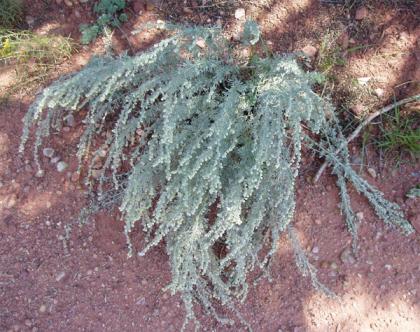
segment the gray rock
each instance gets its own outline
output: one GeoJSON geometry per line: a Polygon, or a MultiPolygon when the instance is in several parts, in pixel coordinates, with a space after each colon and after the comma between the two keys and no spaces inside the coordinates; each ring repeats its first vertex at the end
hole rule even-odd
{"type": "Polygon", "coordinates": [[[56,276],[55,280],[58,282],[60,282],[65,276],[66,275],[65,272],[61,272],[56,276]]]}
{"type": "Polygon", "coordinates": [[[45,174],[44,170],[40,169],[42,170],[38,170],[35,175],[36,177],[41,178],[45,175],[45,174]]]}
{"type": "Polygon", "coordinates": [[[43,151],[43,155],[49,158],[53,158],[51,157],[53,156],[55,152],[53,148],[51,148],[47,147],[49,148],[44,148],[43,151]]]}
{"type": "Polygon", "coordinates": [[[372,176],[374,178],[378,177],[377,176],[377,174],[375,170],[376,169],[371,168],[368,168],[367,171],[371,177],[372,176]]]}
{"type": "Polygon", "coordinates": [[[62,161],[58,162],[56,167],[58,172],[63,172],[66,168],[67,170],[68,164],[66,162],[62,161]]]}
{"type": "Polygon", "coordinates": [[[347,247],[349,248],[344,249],[342,253],[340,255],[340,260],[341,260],[343,264],[350,265],[354,264],[356,261],[356,259],[353,254],[351,250],[351,248],[347,247]]]}
{"type": "Polygon", "coordinates": [[[237,10],[236,8],[234,15],[236,19],[240,20],[245,18],[246,13],[244,8],[238,8],[237,10]]]}
{"type": "Polygon", "coordinates": [[[374,94],[379,98],[383,97],[385,93],[385,91],[384,90],[380,88],[376,88],[374,91],[374,94]]]}
{"type": "Polygon", "coordinates": [[[65,121],[66,125],[70,127],[74,127],[75,123],[75,120],[73,114],[70,114],[65,117],[65,121]]]}

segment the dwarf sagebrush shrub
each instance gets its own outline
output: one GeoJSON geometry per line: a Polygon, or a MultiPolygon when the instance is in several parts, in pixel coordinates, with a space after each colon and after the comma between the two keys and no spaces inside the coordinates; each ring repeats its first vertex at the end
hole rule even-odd
{"type": "MultiPolygon", "coordinates": [[[[164,239],[172,270],[172,281],[166,288],[173,293],[180,292],[187,310],[187,322],[194,317],[193,305],[196,301],[222,322],[229,322],[218,316],[213,304],[216,300],[234,310],[233,299],[245,299],[248,289],[247,274],[256,267],[265,269],[279,242],[280,235],[287,230],[294,244],[297,240],[290,227],[295,209],[295,180],[298,174],[303,144],[331,162],[333,171],[337,176],[342,199],[342,211],[352,234],[356,235],[357,224],[347,193],[348,182],[367,197],[380,217],[387,223],[397,225],[409,233],[413,228],[404,218],[398,206],[384,199],[382,194],[355,173],[349,163],[347,149],[334,153],[344,140],[330,104],[310,89],[319,76],[301,69],[293,56],[259,57],[254,51],[260,32],[254,23],[246,23],[242,45],[231,45],[217,29],[181,28],[147,52],[132,56],[103,56],[95,58],[79,72],[62,78],[44,90],[32,105],[26,115],[21,150],[28,138],[31,126],[35,125],[35,158],[38,163],[37,150],[52,128],[59,130],[65,116],[87,109],[84,119],[85,131],[80,139],[78,156],[82,165],[93,155],[106,154],[99,183],[96,208],[105,208],[117,204],[122,214],[130,255],[135,249],[130,240],[130,233],[137,222],[147,234],[148,244],[137,253],[141,256],[164,239]],[[244,44],[251,45],[251,56],[242,57],[244,44]],[[102,139],[104,131],[111,128],[113,133],[102,139]],[[95,140],[106,141],[98,147],[95,140]]],[[[299,249],[296,260],[304,272],[310,274],[316,286],[321,286],[316,280],[314,270],[299,249]]]]}

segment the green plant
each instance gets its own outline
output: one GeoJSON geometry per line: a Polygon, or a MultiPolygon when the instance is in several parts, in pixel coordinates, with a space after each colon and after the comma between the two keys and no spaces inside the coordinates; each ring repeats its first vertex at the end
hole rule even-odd
{"type": "Polygon", "coordinates": [[[419,115],[415,113],[402,115],[400,109],[401,108],[396,108],[393,115],[388,115],[384,118],[384,122],[380,127],[380,135],[376,142],[377,146],[382,149],[388,154],[398,154],[398,160],[403,154],[408,153],[413,158],[418,158],[420,155],[420,119],[419,115]]]}
{"type": "Polygon", "coordinates": [[[338,66],[343,66],[346,64],[346,60],[343,56],[343,50],[338,46],[336,42],[336,38],[333,33],[328,33],[323,36],[319,50],[316,65],[317,70],[326,75],[331,75],[330,72],[338,66]]]}
{"type": "Polygon", "coordinates": [[[73,49],[73,45],[70,39],[65,37],[57,36],[38,35],[28,31],[20,31],[0,29],[0,64],[14,68],[14,83],[0,95],[3,97],[11,93],[25,89],[30,89],[47,79],[52,71],[56,66],[71,55],[73,49]]]}
{"type": "Polygon", "coordinates": [[[119,27],[122,23],[126,22],[128,18],[126,14],[122,12],[126,6],[126,0],[101,0],[95,4],[93,9],[94,13],[98,15],[98,19],[94,24],[90,25],[84,24],[80,26],[80,30],[82,34],[81,40],[82,44],[88,44],[97,38],[106,28],[111,27],[119,27]]]}
{"type": "Polygon", "coordinates": [[[0,0],[0,28],[10,28],[14,27],[21,22],[23,14],[23,8],[22,1],[18,0],[0,0]]]}
{"type": "Polygon", "coordinates": [[[20,151],[23,152],[31,127],[35,125],[34,157],[39,168],[38,150],[44,137],[50,136],[50,129],[60,130],[65,116],[86,109],[84,134],[80,138],[78,156],[81,167],[87,163],[90,191],[95,197],[88,212],[119,206],[124,222],[129,254],[136,252],[141,256],[164,239],[172,270],[172,282],[165,288],[173,293],[180,292],[187,311],[185,324],[194,318],[193,303],[201,303],[205,311],[224,323],[232,322],[218,315],[213,302],[218,301],[235,312],[234,299],[245,300],[248,288],[247,275],[254,268],[267,269],[272,255],[276,252],[280,235],[286,230],[296,250],[297,264],[305,274],[311,275],[314,286],[326,290],[316,279],[315,270],[299,247],[291,225],[295,207],[294,189],[301,158],[302,144],[329,160],[337,177],[342,199],[341,209],[351,232],[356,238],[357,224],[347,191],[347,182],[351,182],[356,189],[365,195],[377,213],[387,224],[400,226],[407,233],[414,231],[397,205],[384,199],[383,194],[370,185],[350,167],[346,146],[336,154],[337,148],[345,142],[331,105],[312,91],[311,86],[320,79],[318,74],[303,72],[292,55],[267,57],[257,52],[259,30],[255,23],[247,22],[241,45],[230,45],[219,29],[166,27],[176,30],[171,36],[155,45],[150,51],[133,56],[97,56],[80,72],[62,78],[44,90],[31,106],[25,117],[20,151]],[[148,241],[144,249],[131,242],[130,235],[136,223],[141,223],[148,241]],[[244,48],[252,53],[244,56],[244,48]]]}
{"type": "Polygon", "coordinates": [[[420,184],[417,185],[409,190],[406,194],[406,197],[409,198],[415,198],[420,197],[420,184]]]}

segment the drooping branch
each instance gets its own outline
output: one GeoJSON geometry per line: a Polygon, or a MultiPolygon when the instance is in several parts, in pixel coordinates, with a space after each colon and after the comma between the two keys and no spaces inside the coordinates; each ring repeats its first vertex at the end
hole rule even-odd
{"type": "MultiPolygon", "coordinates": [[[[391,104],[371,114],[361,123],[359,125],[352,133],[347,139],[346,142],[343,142],[336,151],[336,153],[340,152],[345,146],[356,138],[360,134],[361,130],[367,126],[370,123],[377,117],[405,104],[418,100],[420,100],[420,94],[418,95],[412,96],[391,104]]],[[[326,160],[319,169],[314,178],[313,182],[315,183],[317,182],[328,165],[326,160]]]]}

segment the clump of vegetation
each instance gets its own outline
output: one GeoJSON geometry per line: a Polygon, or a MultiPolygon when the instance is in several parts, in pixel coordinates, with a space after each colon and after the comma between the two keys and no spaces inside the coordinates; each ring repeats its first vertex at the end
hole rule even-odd
{"type": "Polygon", "coordinates": [[[245,301],[248,289],[247,277],[256,267],[266,271],[272,255],[276,252],[281,234],[287,232],[296,251],[297,264],[304,273],[310,276],[316,287],[326,290],[316,279],[315,270],[300,248],[291,224],[295,208],[295,182],[299,172],[303,145],[330,162],[342,195],[341,209],[351,233],[356,237],[358,223],[351,206],[347,187],[349,183],[366,196],[380,218],[390,225],[399,226],[406,234],[414,231],[397,204],[390,202],[351,168],[346,144],[331,104],[312,91],[312,87],[319,79],[319,75],[302,70],[293,55],[269,56],[257,52],[260,34],[256,23],[247,22],[241,44],[231,44],[218,29],[190,28],[169,26],[174,32],[147,52],[131,56],[97,56],[81,71],[60,79],[44,90],[32,105],[25,117],[20,151],[23,152],[32,126],[36,127],[34,148],[35,160],[40,168],[38,152],[44,138],[50,135],[51,129],[60,130],[66,116],[88,110],[84,116],[85,130],[80,139],[78,155],[81,167],[87,163],[88,177],[98,170],[96,159],[103,157],[97,186],[91,185],[91,192],[97,196],[89,211],[118,207],[124,220],[129,254],[143,255],[164,239],[172,270],[172,282],[165,288],[173,293],[179,292],[185,304],[187,314],[184,326],[191,320],[195,321],[193,303],[198,303],[221,323],[232,323],[230,319],[220,316],[214,305],[216,301],[236,312],[235,300],[245,301]],[[137,223],[141,224],[148,241],[143,249],[131,241],[130,234],[137,223]],[[246,57],[244,47],[251,51],[246,57]]]}
{"type": "Polygon", "coordinates": [[[13,28],[22,21],[23,11],[23,6],[21,0],[0,0],[0,28],[13,28]]]}
{"type": "Polygon", "coordinates": [[[386,115],[383,122],[380,127],[380,133],[379,137],[376,141],[378,147],[383,150],[386,154],[395,156],[398,160],[402,158],[404,154],[409,156],[413,159],[420,157],[420,117],[418,112],[412,112],[408,114],[401,114],[400,108],[396,108],[394,113],[391,115],[386,115]]]}
{"type": "Polygon", "coordinates": [[[80,26],[80,30],[82,34],[81,40],[82,44],[88,44],[94,40],[103,33],[105,29],[110,28],[114,28],[118,27],[123,23],[127,21],[128,17],[123,11],[126,6],[126,0],[101,0],[95,4],[93,9],[94,13],[98,15],[97,21],[94,24],[88,25],[85,24],[80,26]]]}
{"type": "Polygon", "coordinates": [[[0,64],[13,68],[14,78],[13,82],[0,96],[5,97],[9,94],[33,88],[46,80],[56,66],[71,55],[73,49],[73,45],[70,39],[60,36],[54,36],[38,35],[28,31],[20,31],[0,29],[0,64]]]}
{"type": "Polygon", "coordinates": [[[420,197],[420,184],[417,185],[409,190],[406,194],[406,197],[409,198],[415,198],[420,197]]]}
{"type": "Polygon", "coordinates": [[[337,37],[332,33],[327,33],[322,38],[318,56],[316,62],[316,67],[318,71],[327,76],[332,75],[331,71],[333,71],[336,67],[340,66],[344,66],[347,62],[343,55],[343,49],[338,45],[336,41],[337,37]]]}

